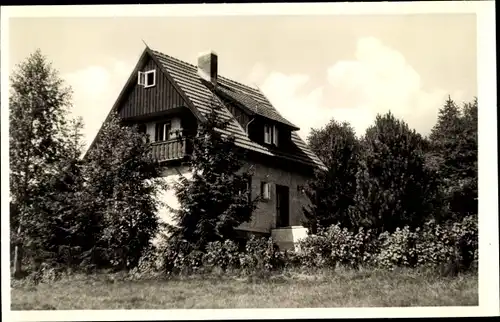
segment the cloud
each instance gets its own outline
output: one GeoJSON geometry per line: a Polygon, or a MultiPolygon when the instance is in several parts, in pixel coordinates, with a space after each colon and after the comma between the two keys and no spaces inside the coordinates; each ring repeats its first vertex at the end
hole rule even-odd
{"type": "Polygon", "coordinates": [[[359,38],[353,59],[340,61],[327,68],[326,81],[317,83],[317,87],[306,94],[299,90],[312,81],[309,76],[299,74],[287,75],[272,71],[261,84],[261,88],[280,112],[301,128],[301,136],[305,139],[311,127],[317,128],[323,126],[333,117],[338,121],[348,121],[355,129],[358,135],[362,135],[368,126],[372,125],[376,115],[390,111],[396,116],[403,119],[420,133],[427,134],[435,123],[438,111],[449,93],[457,101],[463,100],[463,93],[457,90],[445,89],[437,89],[425,90],[420,76],[400,52],[385,45],[375,37],[359,38]]]}
{"type": "Polygon", "coordinates": [[[73,105],[72,112],[73,116],[82,116],[84,123],[84,136],[87,146],[91,143],[109,112],[120,91],[133,67],[126,62],[120,61],[115,61],[109,66],[90,66],[62,76],[73,89],[73,105]]]}

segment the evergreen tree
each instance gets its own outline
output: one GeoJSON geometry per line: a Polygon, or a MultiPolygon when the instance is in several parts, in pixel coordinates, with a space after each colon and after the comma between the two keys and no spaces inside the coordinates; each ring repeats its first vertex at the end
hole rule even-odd
{"type": "Polygon", "coordinates": [[[213,98],[211,105],[211,110],[204,121],[200,123],[197,135],[192,139],[193,151],[189,161],[189,170],[192,174],[191,180],[183,176],[174,187],[180,205],[179,209],[172,209],[176,225],[170,226],[172,240],[184,240],[194,249],[203,249],[208,242],[238,238],[235,229],[244,222],[249,222],[260,197],[252,198],[249,185],[252,173],[242,168],[244,155],[238,151],[234,142],[234,137],[227,135],[226,129],[229,123],[229,119],[225,118],[220,103],[213,98]]]}
{"type": "Polygon", "coordinates": [[[363,153],[361,157],[360,168],[357,174],[357,190],[355,198],[355,204],[350,210],[351,215],[359,220],[359,224],[366,227],[375,229],[379,232],[387,231],[392,232],[398,227],[408,226],[415,228],[435,212],[439,210],[438,182],[435,173],[426,166],[424,152],[425,142],[419,134],[409,128],[405,122],[398,120],[390,112],[385,115],[377,115],[374,126],[368,128],[362,141],[363,153]]]}
{"type": "Polygon", "coordinates": [[[440,109],[437,123],[432,130],[429,138],[431,145],[431,153],[437,161],[437,166],[444,183],[446,195],[451,214],[451,218],[462,217],[471,214],[477,213],[477,159],[478,161],[477,152],[478,147],[477,142],[477,97],[473,102],[467,103],[460,109],[452,99],[449,97],[444,106],[440,109]]]}
{"type": "Polygon", "coordinates": [[[23,249],[29,252],[42,249],[47,237],[47,216],[38,209],[48,192],[41,193],[47,181],[59,172],[61,161],[65,159],[66,146],[67,142],[63,132],[67,129],[67,117],[71,96],[71,89],[64,86],[63,80],[59,77],[57,72],[42,54],[38,49],[17,66],[11,77],[11,90],[9,100],[10,112],[9,117],[10,127],[10,183],[11,225],[12,239],[15,247],[14,264],[14,276],[20,276],[23,249]]]}
{"type": "Polygon", "coordinates": [[[78,257],[88,248],[91,241],[89,228],[92,227],[93,222],[85,210],[89,200],[83,200],[86,195],[83,174],[83,162],[81,158],[83,150],[83,123],[81,117],[70,120],[68,129],[63,132],[66,138],[65,157],[59,163],[60,168],[57,174],[52,176],[40,187],[39,195],[44,197],[40,200],[37,208],[40,214],[46,214],[46,231],[42,233],[47,236],[43,249],[50,254],[51,259],[63,264],[72,266],[79,263],[78,257]]]}
{"type": "Polygon", "coordinates": [[[338,223],[347,228],[354,227],[348,212],[349,207],[353,205],[356,188],[356,175],[358,168],[360,147],[353,128],[347,123],[339,123],[332,119],[325,127],[317,130],[313,129],[308,139],[309,146],[323,162],[327,169],[316,169],[314,179],[309,181],[306,187],[305,192],[311,202],[310,206],[303,208],[306,219],[303,226],[308,227],[311,233],[315,233],[319,227],[326,227],[338,223]]]}
{"type": "Polygon", "coordinates": [[[122,124],[118,115],[112,114],[110,118],[103,126],[102,131],[93,148],[87,152],[84,170],[86,197],[82,198],[87,202],[86,212],[91,220],[97,225],[98,229],[89,229],[93,232],[88,238],[92,239],[92,247],[86,254],[90,258],[94,258],[94,264],[107,264],[117,269],[127,269],[136,266],[141,255],[150,245],[151,240],[158,231],[159,224],[157,215],[157,211],[160,204],[157,198],[157,194],[164,186],[161,180],[162,167],[153,159],[150,146],[146,140],[146,134],[140,133],[137,128],[122,124]]]}

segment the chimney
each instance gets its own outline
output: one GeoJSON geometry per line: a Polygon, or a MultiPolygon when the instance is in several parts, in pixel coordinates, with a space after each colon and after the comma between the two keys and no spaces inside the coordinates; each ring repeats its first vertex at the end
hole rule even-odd
{"type": "Polygon", "coordinates": [[[217,81],[217,73],[218,63],[217,65],[218,59],[217,55],[214,51],[210,51],[199,54],[198,59],[198,75],[203,79],[208,82],[212,83],[212,85],[216,85],[217,81]]]}

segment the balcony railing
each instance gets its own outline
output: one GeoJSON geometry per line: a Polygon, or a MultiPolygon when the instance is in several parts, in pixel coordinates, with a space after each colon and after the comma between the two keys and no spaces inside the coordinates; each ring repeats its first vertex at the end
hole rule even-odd
{"type": "Polygon", "coordinates": [[[185,138],[180,139],[173,139],[165,141],[151,143],[152,147],[152,153],[154,158],[159,161],[166,161],[183,159],[187,154],[188,149],[187,148],[187,144],[185,138]]]}

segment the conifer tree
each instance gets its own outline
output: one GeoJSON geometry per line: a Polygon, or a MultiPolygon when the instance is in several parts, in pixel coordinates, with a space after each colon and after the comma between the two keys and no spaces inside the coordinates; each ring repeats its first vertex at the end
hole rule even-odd
{"type": "Polygon", "coordinates": [[[449,97],[444,106],[440,109],[438,119],[436,124],[433,128],[429,137],[431,146],[431,153],[437,162],[437,166],[444,184],[446,196],[451,214],[451,219],[477,213],[477,169],[478,151],[477,135],[478,131],[477,122],[478,103],[476,98],[471,102],[466,103],[460,109],[455,102],[449,97]]]}

